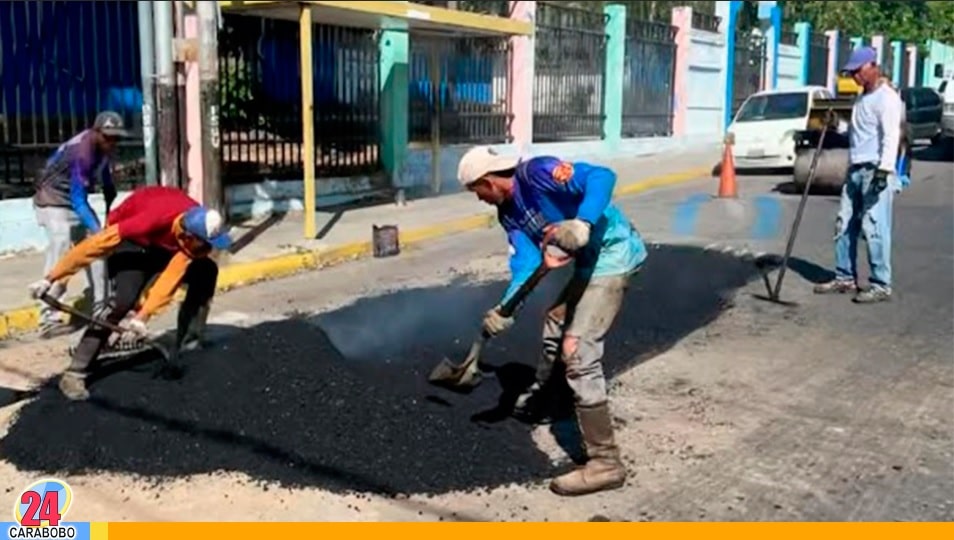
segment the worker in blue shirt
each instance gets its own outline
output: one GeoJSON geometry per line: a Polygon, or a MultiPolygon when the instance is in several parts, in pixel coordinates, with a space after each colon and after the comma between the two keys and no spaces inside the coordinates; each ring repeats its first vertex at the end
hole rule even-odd
{"type": "MultiPolygon", "coordinates": [[[[615,172],[604,167],[546,156],[521,161],[518,157],[498,155],[491,147],[481,146],[469,150],[459,162],[458,177],[461,184],[484,202],[497,207],[499,221],[508,237],[511,280],[498,306],[507,301],[539,265],[544,254],[541,248],[546,235],[558,248],[574,256],[573,276],[548,311],[544,322],[542,354],[537,367],[536,382],[518,400],[514,414],[540,419],[556,394],[550,376],[555,363],[562,360],[566,381],[573,392],[578,422],[588,456],[586,465],[552,480],[550,489],[560,495],[579,495],[621,487],[627,475],[615,440],[608,403],[607,386],[602,364],[605,338],[621,307],[631,276],[640,269],[648,254],[639,232],[611,201],[616,179],[615,172]]],[[[513,318],[503,318],[495,307],[486,313],[482,327],[493,336],[511,327],[513,318]]]]}
{"type": "MultiPolygon", "coordinates": [[[[129,136],[122,117],[114,111],[105,111],[96,116],[92,127],[77,134],[60,146],[47,161],[35,184],[36,190],[33,201],[38,223],[46,231],[48,242],[46,250],[44,272],[49,272],[74,244],[101,229],[101,222],[91,207],[87,196],[96,188],[97,176],[101,181],[107,212],[117,194],[110,175],[110,157],[114,151],[119,138],[129,136]]],[[[92,292],[94,313],[105,309],[108,284],[104,261],[95,261],[86,271],[87,282],[92,292]]],[[[52,337],[70,331],[61,321],[57,312],[44,305],[41,309],[41,336],[52,337]]],[[[47,294],[58,299],[65,293],[65,288],[61,286],[47,294]]]]}

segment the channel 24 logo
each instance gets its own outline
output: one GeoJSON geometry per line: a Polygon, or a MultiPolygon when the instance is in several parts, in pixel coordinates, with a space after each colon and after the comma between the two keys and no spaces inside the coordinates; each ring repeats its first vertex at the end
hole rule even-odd
{"type": "Polygon", "coordinates": [[[17,524],[8,529],[9,539],[74,539],[77,535],[76,527],[62,524],[72,501],[72,490],[65,481],[54,479],[43,479],[32,484],[21,492],[14,503],[14,517],[17,524]]]}

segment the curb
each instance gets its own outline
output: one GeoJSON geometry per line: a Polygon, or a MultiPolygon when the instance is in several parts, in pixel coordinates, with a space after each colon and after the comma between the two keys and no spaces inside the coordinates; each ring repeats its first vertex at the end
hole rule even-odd
{"type": "MultiPolygon", "coordinates": [[[[355,242],[335,247],[285,255],[274,256],[250,262],[227,265],[220,269],[216,290],[222,292],[257,283],[285,277],[302,272],[324,268],[372,256],[373,252],[372,240],[361,242],[355,242]]],[[[400,242],[402,249],[446,236],[496,226],[496,213],[489,212],[400,232],[400,242]]],[[[613,196],[626,196],[683,183],[710,175],[711,167],[701,167],[651,178],[631,184],[617,187],[613,196]]],[[[36,330],[39,325],[39,307],[34,305],[0,311],[0,341],[36,330]]],[[[77,307],[80,299],[69,302],[77,307]]],[[[181,292],[175,298],[182,300],[181,292]]]]}

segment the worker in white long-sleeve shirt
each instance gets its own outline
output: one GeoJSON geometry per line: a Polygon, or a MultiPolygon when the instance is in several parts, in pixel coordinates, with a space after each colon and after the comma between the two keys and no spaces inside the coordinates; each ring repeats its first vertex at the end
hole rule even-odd
{"type": "Polygon", "coordinates": [[[862,47],[853,51],[844,68],[865,91],[857,98],[853,109],[849,136],[850,144],[850,164],[847,178],[842,191],[840,208],[835,223],[835,279],[815,287],[816,294],[855,292],[854,303],[880,302],[890,299],[892,291],[891,248],[892,210],[894,194],[900,191],[901,185],[895,170],[901,141],[904,106],[899,94],[882,76],[874,47],[862,47]],[[857,239],[861,231],[865,235],[870,266],[869,288],[861,291],[857,282],[857,239]]]}

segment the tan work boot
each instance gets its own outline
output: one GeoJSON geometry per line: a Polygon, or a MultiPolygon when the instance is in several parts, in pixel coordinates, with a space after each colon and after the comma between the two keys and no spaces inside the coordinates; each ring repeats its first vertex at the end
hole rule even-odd
{"type": "Polygon", "coordinates": [[[87,389],[85,381],[85,375],[74,371],[67,371],[62,374],[58,385],[60,390],[69,400],[80,401],[88,399],[90,395],[87,389]]]}
{"type": "Polygon", "coordinates": [[[588,460],[585,465],[552,480],[550,484],[550,490],[559,495],[568,496],[584,495],[606,490],[616,489],[623,486],[627,472],[619,457],[619,449],[615,442],[609,406],[605,403],[589,407],[577,406],[577,415],[587,453],[588,460]]]}

